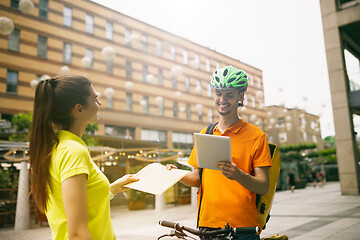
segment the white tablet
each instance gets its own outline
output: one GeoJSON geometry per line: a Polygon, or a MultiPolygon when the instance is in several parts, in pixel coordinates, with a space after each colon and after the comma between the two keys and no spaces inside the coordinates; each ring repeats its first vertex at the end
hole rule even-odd
{"type": "Polygon", "coordinates": [[[194,133],[194,139],[195,149],[197,157],[197,164],[199,168],[206,168],[210,169],[221,170],[216,167],[216,162],[221,161],[227,161],[231,162],[231,144],[230,137],[213,135],[207,134],[194,133]]]}

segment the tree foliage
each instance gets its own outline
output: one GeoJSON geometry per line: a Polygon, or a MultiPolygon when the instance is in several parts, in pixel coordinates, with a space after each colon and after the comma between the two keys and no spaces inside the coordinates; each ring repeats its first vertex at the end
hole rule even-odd
{"type": "Polygon", "coordinates": [[[16,130],[16,133],[13,133],[9,138],[10,141],[14,141],[25,142],[29,141],[29,135],[30,129],[32,122],[32,112],[27,113],[23,113],[19,113],[14,115],[11,121],[12,125],[12,128],[16,130]]]}

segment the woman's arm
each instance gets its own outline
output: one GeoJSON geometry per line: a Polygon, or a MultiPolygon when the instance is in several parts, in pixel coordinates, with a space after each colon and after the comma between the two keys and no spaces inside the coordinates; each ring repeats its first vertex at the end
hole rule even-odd
{"type": "Polygon", "coordinates": [[[69,240],[90,240],[91,236],[88,227],[87,199],[87,174],[80,174],[69,178],[63,181],[62,186],[62,194],[64,207],[67,221],[68,234],[69,240]]]}
{"type": "Polygon", "coordinates": [[[110,185],[110,191],[115,195],[120,192],[126,191],[130,189],[127,188],[123,186],[129,183],[139,181],[139,179],[132,176],[134,175],[130,174],[127,174],[122,177],[118,179],[112,183],[110,185]]]}

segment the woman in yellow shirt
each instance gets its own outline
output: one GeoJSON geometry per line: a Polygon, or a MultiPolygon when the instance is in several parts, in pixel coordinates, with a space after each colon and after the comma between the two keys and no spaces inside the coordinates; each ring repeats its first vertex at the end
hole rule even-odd
{"type": "Polygon", "coordinates": [[[30,143],[31,183],[31,192],[37,206],[41,211],[46,213],[52,233],[52,239],[116,239],[111,221],[109,201],[114,194],[126,190],[123,186],[128,183],[137,180],[130,175],[126,175],[111,184],[105,176],[91,159],[88,148],[81,138],[88,123],[98,122],[98,111],[101,104],[92,83],[86,78],[81,76],[63,76],[40,81],[36,89],[30,143]]]}

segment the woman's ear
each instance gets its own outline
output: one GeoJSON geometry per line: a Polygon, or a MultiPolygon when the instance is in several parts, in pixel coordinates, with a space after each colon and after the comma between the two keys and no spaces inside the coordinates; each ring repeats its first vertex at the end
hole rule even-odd
{"type": "Polygon", "coordinates": [[[76,104],[74,108],[74,110],[77,114],[77,112],[82,112],[83,107],[79,104],[76,104]]]}

